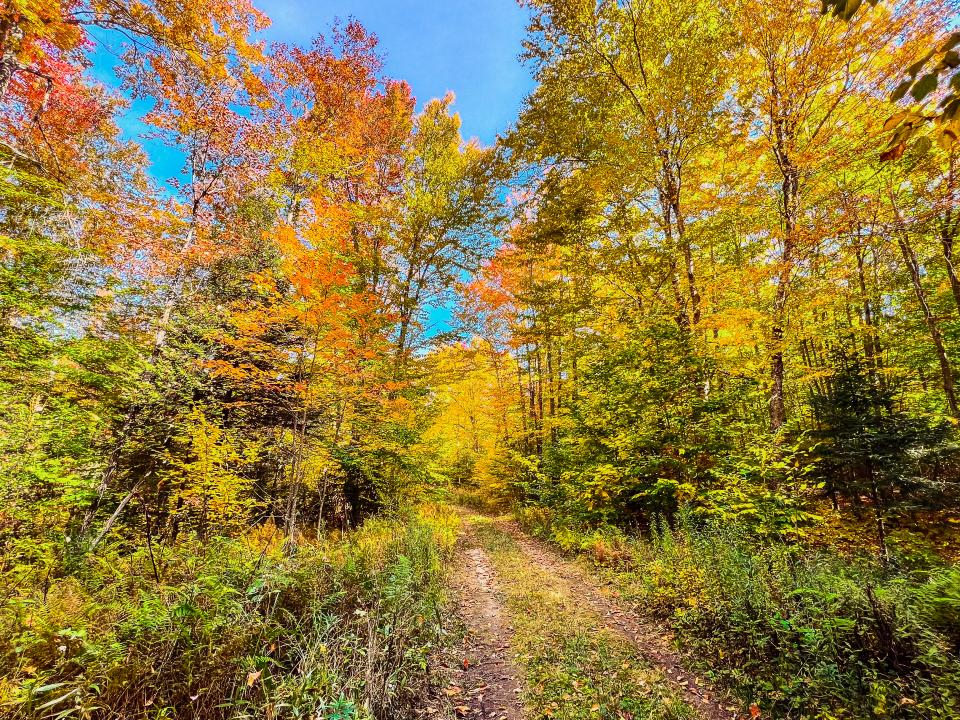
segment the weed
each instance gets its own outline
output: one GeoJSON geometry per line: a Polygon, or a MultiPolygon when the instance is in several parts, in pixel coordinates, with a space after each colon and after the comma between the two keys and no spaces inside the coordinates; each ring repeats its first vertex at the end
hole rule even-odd
{"type": "Polygon", "coordinates": [[[272,534],[260,531],[243,540],[220,539],[204,544],[179,544],[175,549],[153,548],[162,583],[157,584],[146,550],[124,555],[119,547],[108,547],[75,576],[56,579],[47,587],[21,587],[0,609],[0,649],[5,670],[0,679],[0,707],[11,718],[256,718],[269,717],[351,719],[406,717],[429,678],[427,659],[441,641],[444,566],[454,541],[457,518],[433,506],[402,519],[370,521],[355,533],[304,547],[292,558],[283,554],[278,543],[257,544],[272,534]]]}
{"type": "Polygon", "coordinates": [[[589,559],[639,609],[671,624],[682,649],[706,674],[735,692],[745,704],[754,702],[775,718],[954,718],[960,716],[960,569],[943,565],[919,571],[890,570],[869,557],[855,559],[780,543],[761,542],[744,526],[717,523],[698,526],[682,521],[676,529],[661,524],[646,538],[627,538],[619,531],[580,529],[557,523],[549,514],[539,510],[520,514],[530,529],[589,559]],[[597,552],[597,547],[618,548],[617,553],[597,552]]]}

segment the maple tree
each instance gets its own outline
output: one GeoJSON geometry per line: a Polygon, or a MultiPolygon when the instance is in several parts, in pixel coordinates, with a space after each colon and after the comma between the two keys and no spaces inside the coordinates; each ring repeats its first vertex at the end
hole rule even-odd
{"type": "MultiPolygon", "coordinates": [[[[70,482],[91,482],[63,505],[76,546],[96,551],[133,509],[143,506],[150,539],[176,538],[187,529],[204,534],[220,520],[240,529],[253,513],[267,511],[295,539],[305,506],[319,534],[330,521],[356,525],[369,511],[394,502],[411,463],[404,455],[417,442],[418,392],[397,368],[410,362],[423,310],[480,261],[490,237],[480,228],[495,208],[490,151],[462,141],[450,99],[433,102],[416,118],[409,86],[383,76],[376,38],[355,21],[337,25],[307,49],[277,45],[268,52],[255,37],[268,20],[245,1],[190,4],[17,3],[3,10],[2,117],[7,232],[3,241],[14,262],[5,268],[4,330],[13,383],[28,379],[15,423],[34,416],[44,402],[74,403],[90,440],[70,482]],[[83,71],[94,28],[126,41],[119,72],[130,100],[150,100],[146,135],[184,163],[162,191],[146,173],[146,158],[134,142],[122,142],[114,120],[127,103],[88,79],[83,71]],[[42,324],[64,321],[79,329],[79,336],[49,340],[42,324]],[[56,367],[50,382],[38,380],[47,366],[56,367]]],[[[17,491],[29,503],[29,482],[17,491]]]]}
{"type": "Polygon", "coordinates": [[[441,305],[450,298],[450,292],[461,277],[474,271],[488,254],[492,243],[492,231],[496,226],[499,203],[494,191],[497,178],[497,163],[492,150],[481,148],[476,141],[465,143],[461,137],[459,117],[449,111],[454,98],[450,94],[442,100],[432,100],[415,119],[410,142],[406,149],[401,187],[404,201],[399,210],[400,229],[389,249],[397,269],[387,296],[398,315],[399,325],[396,343],[396,364],[399,370],[405,365],[415,344],[416,323],[423,329],[422,315],[428,304],[441,305]]]}

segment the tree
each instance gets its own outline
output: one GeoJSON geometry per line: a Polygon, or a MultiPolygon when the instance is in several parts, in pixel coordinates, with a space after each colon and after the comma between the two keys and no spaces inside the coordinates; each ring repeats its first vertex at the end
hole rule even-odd
{"type": "MultiPolygon", "coordinates": [[[[932,136],[946,149],[950,149],[960,136],[960,97],[957,92],[960,81],[960,71],[949,78],[945,92],[936,93],[942,74],[944,79],[960,66],[960,56],[955,49],[960,43],[960,33],[953,31],[929,44],[916,61],[906,67],[905,76],[889,96],[895,103],[908,96],[921,105],[892,114],[885,124],[884,130],[892,131],[888,146],[881,156],[883,160],[893,160],[902,156],[910,140],[926,125],[932,123],[935,129],[931,135],[923,136],[917,141],[920,147],[929,147],[932,136]],[[936,110],[924,112],[922,105],[929,97],[936,110]]],[[[823,0],[822,11],[850,21],[862,6],[862,0],[823,0]]],[[[951,13],[945,12],[942,17],[943,24],[937,29],[942,33],[951,30],[947,20],[951,13]]],[[[871,6],[876,6],[878,0],[867,0],[871,6]]]]}
{"type": "Polygon", "coordinates": [[[678,321],[682,326],[698,326],[702,315],[702,301],[691,239],[686,232],[691,211],[686,202],[697,186],[697,149],[707,144],[720,122],[727,69],[725,58],[733,40],[731,29],[713,4],[686,4],[679,13],[675,6],[660,2],[596,3],[561,2],[531,2],[534,34],[527,43],[527,57],[536,62],[541,83],[512,143],[522,153],[528,148],[554,164],[554,173],[565,173],[576,167],[589,173],[593,182],[625,185],[624,202],[651,212],[663,241],[678,321]],[[576,129],[570,126],[569,117],[589,118],[576,129]],[[680,266],[686,282],[685,292],[680,286],[680,266]]]}
{"type": "MultiPolygon", "coordinates": [[[[174,311],[183,301],[191,280],[199,280],[199,272],[221,253],[235,251],[242,242],[244,225],[236,215],[251,182],[266,175],[267,126],[262,115],[271,100],[246,64],[228,65],[246,82],[225,82],[218,72],[197,68],[190,53],[149,53],[145,58],[151,73],[142,77],[143,65],[131,65],[126,72],[126,83],[135,84],[135,97],[149,97],[155,104],[145,119],[155,137],[184,155],[183,178],[170,181],[178,197],[165,212],[155,214],[155,219],[162,224],[150,243],[139,243],[136,249],[144,263],[147,276],[156,286],[156,318],[152,319],[144,368],[134,392],[137,397],[157,378],[157,363],[162,360],[174,311]]],[[[81,533],[87,535],[104,498],[111,489],[144,406],[140,399],[133,399],[123,413],[111,451],[82,524],[81,533]]],[[[140,489],[143,479],[137,479],[127,491],[127,499],[140,489]]]]}
{"type": "Polygon", "coordinates": [[[492,231],[498,219],[496,194],[497,166],[493,150],[483,149],[474,141],[465,143],[460,134],[460,118],[449,111],[454,99],[449,95],[443,99],[429,102],[415,120],[412,134],[406,147],[401,185],[403,197],[389,251],[395,274],[388,292],[388,301],[397,313],[399,322],[395,353],[395,364],[398,378],[402,378],[413,349],[418,346],[418,325],[421,330],[427,308],[445,302],[457,282],[465,275],[476,270],[488,254],[492,241],[492,231]]]}
{"type": "MultiPolygon", "coordinates": [[[[126,60],[147,69],[151,62],[171,52],[189,60],[197,69],[225,78],[230,59],[248,62],[259,58],[260,50],[250,39],[250,31],[264,29],[269,21],[246,0],[235,0],[192,3],[189,7],[154,2],[131,4],[109,0],[43,2],[39,0],[24,0],[0,10],[0,47],[4,48],[0,62],[0,100],[5,99],[14,81],[27,75],[46,86],[47,102],[58,81],[56,73],[58,65],[78,63],[89,41],[88,28],[95,27],[118,32],[130,41],[126,60]]],[[[26,86],[13,93],[22,98],[26,86]]]]}
{"type": "Polygon", "coordinates": [[[907,493],[921,481],[917,473],[918,461],[940,451],[949,435],[949,427],[944,423],[932,424],[922,418],[912,417],[897,406],[895,389],[882,386],[869,374],[858,354],[841,347],[833,355],[834,373],[829,382],[829,393],[813,395],[811,402],[819,421],[817,430],[812,434],[818,474],[832,490],[854,498],[858,504],[861,493],[868,495],[872,503],[879,550],[885,563],[890,559],[887,541],[886,519],[891,505],[903,502],[907,493]]]}
{"type": "MultiPolygon", "coordinates": [[[[811,193],[810,182],[837,151],[835,130],[847,121],[844,117],[872,97],[879,96],[896,71],[896,60],[884,54],[907,34],[923,32],[932,18],[929,5],[914,13],[908,6],[874,11],[885,14],[881,21],[871,22],[863,18],[847,23],[812,12],[809,3],[801,0],[791,4],[746,3],[736,5],[744,46],[744,61],[752,64],[751,79],[742,89],[752,128],[760,133],[773,164],[778,187],[776,203],[781,223],[771,237],[775,251],[772,278],[775,287],[770,319],[770,380],[769,401],[771,430],[777,431],[786,421],[784,344],[787,340],[788,307],[794,276],[821,241],[804,195],[811,193]],[[763,23],[754,23],[747,19],[761,15],[769,19],[763,23]]],[[[840,152],[855,152],[850,146],[840,152]]]]}

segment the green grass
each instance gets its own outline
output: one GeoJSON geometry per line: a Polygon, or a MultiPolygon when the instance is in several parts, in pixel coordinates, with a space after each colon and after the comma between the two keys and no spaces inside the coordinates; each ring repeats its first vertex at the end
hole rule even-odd
{"type": "Polygon", "coordinates": [[[474,536],[490,557],[506,600],[506,607],[514,629],[513,648],[527,684],[525,700],[531,718],[551,717],[566,720],[676,720],[693,717],[691,710],[668,685],[661,673],[651,668],[628,641],[604,628],[601,618],[588,609],[565,582],[546,571],[533,566],[513,540],[487,518],[470,518],[474,536]]]}
{"type": "Polygon", "coordinates": [[[428,659],[444,641],[443,613],[445,566],[455,539],[456,518],[444,510],[414,512],[402,519],[370,521],[353,534],[303,546],[292,557],[281,551],[280,534],[263,529],[242,539],[154,548],[160,581],[156,580],[147,551],[107,546],[100,555],[87,558],[75,574],[52,578],[47,586],[20,586],[0,607],[0,716],[18,718],[232,719],[273,717],[350,720],[411,717],[429,680],[428,659]]]}
{"type": "Polygon", "coordinates": [[[868,557],[855,558],[756,538],[748,529],[734,525],[682,526],[676,530],[662,529],[647,539],[630,537],[615,528],[586,529],[557,523],[544,510],[520,513],[528,529],[585,559],[641,611],[671,625],[681,648],[707,677],[732,691],[745,704],[756,702],[766,716],[789,719],[917,718],[943,720],[960,717],[960,570],[956,566],[886,569],[868,557]]]}

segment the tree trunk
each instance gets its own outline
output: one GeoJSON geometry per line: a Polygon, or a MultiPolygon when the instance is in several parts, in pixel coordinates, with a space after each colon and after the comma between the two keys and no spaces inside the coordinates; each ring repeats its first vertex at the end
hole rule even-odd
{"type": "Polygon", "coordinates": [[[879,547],[881,560],[885,566],[889,564],[890,558],[887,542],[887,537],[885,525],[885,507],[877,484],[876,477],[872,464],[868,459],[867,466],[867,470],[869,477],[871,498],[873,505],[877,534],[877,538],[879,547]]]}
{"type": "MultiPolygon", "coordinates": [[[[153,346],[147,367],[138,380],[143,384],[148,384],[154,379],[155,365],[166,344],[168,334],[167,329],[174,309],[182,294],[186,279],[185,257],[194,244],[195,232],[191,226],[180,250],[181,263],[164,303],[160,323],[154,337],[153,346]]],[[[92,525],[93,520],[109,489],[119,468],[120,461],[136,419],[143,407],[139,402],[134,402],[127,411],[95,494],[85,513],[80,532],[85,535],[92,525]]]]}
{"type": "Polygon", "coordinates": [[[770,366],[771,384],[769,398],[770,426],[772,432],[778,431],[786,421],[786,410],[784,394],[784,381],[785,371],[783,345],[785,337],[786,317],[786,309],[796,252],[795,237],[799,213],[799,172],[782,152],[778,151],[777,156],[783,179],[781,187],[783,210],[783,230],[784,234],[773,309],[773,320],[771,330],[771,355],[770,366]]]}
{"type": "Polygon", "coordinates": [[[93,552],[108,534],[126,507],[135,495],[145,481],[141,480],[135,484],[123,499],[107,521],[104,526],[88,548],[89,552],[93,552]]]}
{"type": "Polygon", "coordinates": [[[694,328],[701,322],[701,298],[696,280],[695,265],[691,245],[685,231],[685,222],[681,211],[680,200],[679,179],[671,179],[672,212],[684,258],[686,276],[690,300],[692,324],[694,328]]]}
{"type": "Polygon", "coordinates": [[[960,417],[960,411],[957,401],[954,376],[951,364],[947,355],[944,340],[936,318],[930,307],[923,285],[918,262],[898,210],[897,216],[900,226],[897,231],[897,241],[910,276],[912,286],[935,348],[940,368],[943,387],[950,414],[955,417],[960,417]]]}
{"type": "Polygon", "coordinates": [[[536,344],[536,384],[535,384],[537,400],[537,424],[536,449],[538,457],[542,458],[543,452],[544,409],[542,355],[540,345],[536,344]]]}
{"type": "Polygon", "coordinates": [[[879,334],[874,313],[871,294],[868,290],[866,282],[865,263],[864,251],[860,237],[860,230],[858,226],[855,238],[855,253],[857,265],[858,281],[861,298],[861,315],[866,328],[863,339],[864,353],[869,370],[875,381],[882,366],[880,354],[879,334]]]}
{"type": "Polygon", "coordinates": [[[524,441],[524,448],[525,454],[530,455],[529,435],[529,431],[526,407],[526,394],[523,383],[523,377],[519,354],[515,359],[517,378],[517,385],[519,393],[519,400],[521,424],[524,441]]]}
{"type": "Polygon", "coordinates": [[[956,177],[956,150],[951,147],[949,154],[949,162],[945,185],[946,207],[939,220],[939,231],[944,260],[952,292],[959,313],[960,311],[960,280],[957,275],[954,259],[954,247],[957,234],[960,229],[960,213],[955,212],[955,202],[954,193],[956,177]]]}
{"type": "Polygon", "coordinates": [[[949,216],[944,222],[944,226],[941,232],[941,243],[945,264],[953,296],[959,313],[960,313],[960,280],[957,275],[954,262],[954,254],[955,230],[950,230],[949,216]]]}
{"type": "Polygon", "coordinates": [[[21,47],[23,36],[23,30],[10,19],[4,19],[0,24],[0,47],[2,51],[0,55],[0,102],[5,99],[13,77],[20,68],[20,64],[17,58],[17,54],[21,47]]]}

